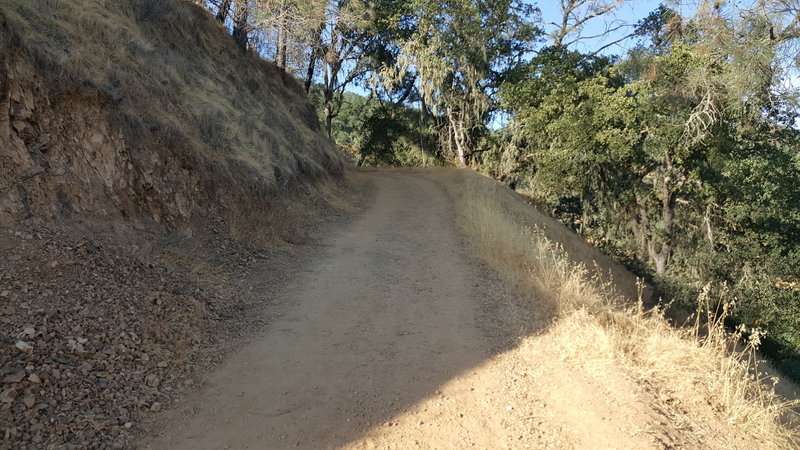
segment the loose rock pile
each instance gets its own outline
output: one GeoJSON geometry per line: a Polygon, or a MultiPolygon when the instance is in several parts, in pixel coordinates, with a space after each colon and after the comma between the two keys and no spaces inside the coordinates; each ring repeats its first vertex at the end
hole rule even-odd
{"type": "Polygon", "coordinates": [[[263,307],[264,295],[245,287],[241,277],[269,255],[221,239],[192,249],[191,265],[168,260],[186,249],[169,242],[119,244],[119,238],[110,234],[89,235],[84,231],[31,226],[13,230],[0,230],[0,424],[0,448],[121,448],[129,446],[139,424],[150,414],[168,407],[180,393],[194,384],[198,368],[212,364],[234,345],[236,337],[265,319],[262,314],[253,314],[253,309],[263,307]],[[200,269],[196,262],[206,261],[200,269]]]}

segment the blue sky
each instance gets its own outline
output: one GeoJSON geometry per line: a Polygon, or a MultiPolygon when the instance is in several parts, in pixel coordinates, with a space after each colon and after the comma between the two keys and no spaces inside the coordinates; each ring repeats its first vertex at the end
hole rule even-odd
{"type": "MultiPolygon", "coordinates": [[[[614,14],[597,18],[587,22],[582,34],[584,36],[591,36],[603,33],[607,21],[617,20],[625,23],[634,24],[645,17],[665,1],[651,0],[633,0],[619,7],[614,14]]],[[[573,49],[586,52],[590,52],[631,32],[632,28],[623,28],[606,36],[576,43],[573,49]]],[[[559,22],[560,16],[560,0],[550,0],[552,1],[527,2],[541,9],[543,21],[559,22]]],[[[624,49],[617,46],[612,46],[602,53],[609,54],[624,54],[624,49]]],[[[631,45],[634,41],[627,41],[620,44],[624,46],[626,44],[631,45]]],[[[548,27],[547,31],[553,29],[548,27]]]]}

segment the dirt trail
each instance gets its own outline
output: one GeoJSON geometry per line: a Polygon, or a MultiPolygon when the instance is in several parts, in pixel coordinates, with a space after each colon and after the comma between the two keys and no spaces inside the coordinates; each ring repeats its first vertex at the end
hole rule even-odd
{"type": "Polygon", "coordinates": [[[412,174],[382,172],[367,174],[377,190],[374,202],[367,212],[334,240],[320,261],[283,293],[284,314],[270,323],[267,330],[209,375],[205,388],[163,420],[170,425],[141,446],[151,448],[412,448],[525,448],[589,446],[634,448],[653,446],[653,436],[635,434],[646,426],[636,405],[628,404],[633,387],[614,385],[613,391],[625,394],[592,393],[592,380],[581,379],[582,389],[572,389],[553,367],[538,370],[534,348],[526,344],[525,355],[520,355],[519,338],[534,331],[523,326],[516,311],[488,272],[472,261],[454,225],[454,215],[448,198],[434,182],[412,174]],[[570,391],[556,408],[547,403],[560,398],[551,389],[570,391]],[[589,415],[583,413],[597,402],[603,403],[589,415]],[[622,414],[608,409],[613,404],[622,414]]]}

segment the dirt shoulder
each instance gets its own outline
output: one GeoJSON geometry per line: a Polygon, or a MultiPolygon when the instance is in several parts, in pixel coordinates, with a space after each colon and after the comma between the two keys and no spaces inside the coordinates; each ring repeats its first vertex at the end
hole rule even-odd
{"type": "MultiPolygon", "coordinates": [[[[275,316],[276,292],[312,263],[323,237],[349,222],[357,211],[333,198],[327,203],[318,196],[294,207],[305,210],[305,224],[269,231],[301,243],[294,246],[274,237],[272,246],[250,245],[232,240],[226,231],[231,227],[207,214],[205,221],[166,234],[137,231],[121,223],[71,221],[0,229],[0,448],[29,446],[130,447],[139,434],[148,434],[165,410],[175,406],[177,400],[202,385],[204,373],[238,349],[275,316]],[[310,212],[309,205],[318,208],[324,220],[310,212]]],[[[345,195],[356,201],[367,194],[363,186],[351,185],[345,195]]]]}

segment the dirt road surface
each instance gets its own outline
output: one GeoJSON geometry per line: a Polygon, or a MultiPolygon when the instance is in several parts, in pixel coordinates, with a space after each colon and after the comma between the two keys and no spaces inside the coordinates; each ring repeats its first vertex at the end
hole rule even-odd
{"type": "Polygon", "coordinates": [[[268,325],[267,329],[210,374],[203,389],[162,420],[166,424],[156,437],[142,443],[145,448],[221,449],[324,448],[514,448],[570,447],[639,448],[654,446],[655,438],[646,431],[645,415],[630,398],[636,387],[616,385],[594,392],[595,380],[584,378],[571,383],[572,374],[555,372],[554,368],[537,367],[537,350],[529,345],[519,347],[524,337],[535,333],[487,270],[474,261],[456,229],[451,203],[442,189],[429,178],[400,172],[366,173],[376,191],[372,205],[364,214],[330,242],[322,257],[281,294],[282,314],[268,325]]]}

